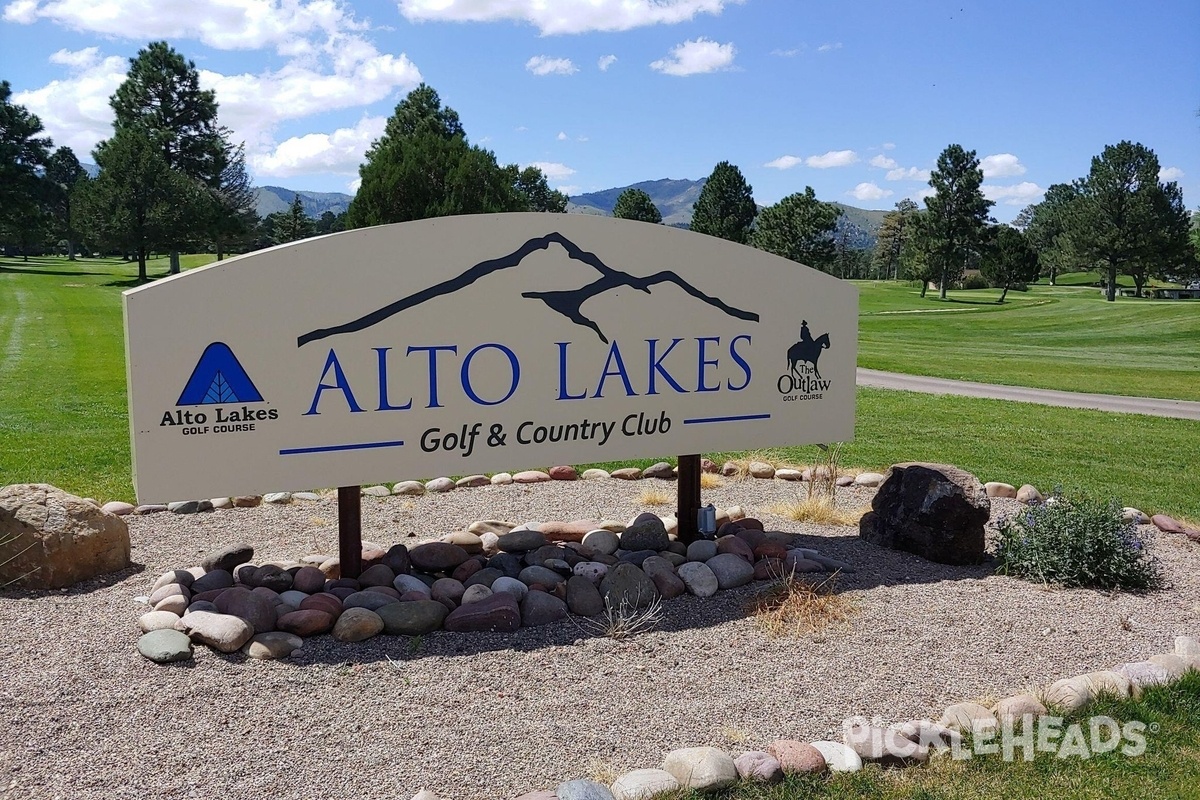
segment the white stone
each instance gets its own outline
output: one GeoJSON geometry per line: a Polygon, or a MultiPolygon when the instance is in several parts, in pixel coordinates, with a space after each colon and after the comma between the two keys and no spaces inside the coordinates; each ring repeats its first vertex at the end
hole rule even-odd
{"type": "Polygon", "coordinates": [[[455,482],[451,479],[447,477],[438,477],[426,483],[425,488],[428,492],[435,493],[442,493],[452,491],[455,487],[455,482]]]}
{"type": "Polygon", "coordinates": [[[832,772],[857,772],[863,768],[862,758],[850,747],[844,743],[831,741],[817,741],[811,743],[812,747],[820,752],[825,759],[828,769],[832,772]]]}
{"type": "Polygon", "coordinates": [[[1126,507],[1122,509],[1122,518],[1124,522],[1140,525],[1150,524],[1150,517],[1140,510],[1132,507],[1126,507]]]}
{"type": "Polygon", "coordinates": [[[774,477],[785,481],[800,481],[802,478],[802,472],[799,470],[788,468],[780,468],[775,471],[774,477]]]}
{"type": "Polygon", "coordinates": [[[730,521],[737,521],[745,518],[746,514],[743,508],[738,505],[736,505],[724,510],[730,521]]]}
{"type": "Polygon", "coordinates": [[[1084,676],[1058,680],[1046,689],[1044,696],[1044,702],[1048,705],[1070,712],[1082,709],[1093,700],[1092,683],[1084,676]]]}
{"type": "Polygon", "coordinates": [[[996,730],[998,726],[996,718],[990,710],[976,703],[966,702],[949,706],[944,712],[939,723],[949,730],[964,732],[970,731],[976,733],[996,730]]]}
{"type": "Polygon", "coordinates": [[[418,481],[413,481],[402,481],[395,484],[392,489],[393,495],[414,496],[424,495],[426,491],[425,485],[418,481]]]}
{"type": "Polygon", "coordinates": [[[292,494],[289,492],[273,492],[263,495],[263,502],[273,504],[288,504],[292,502],[292,494]]]}
{"type": "Polygon", "coordinates": [[[675,791],[680,788],[679,783],[671,773],[658,769],[639,769],[621,775],[610,787],[615,800],[649,800],[661,794],[675,791]]]}
{"type": "Polygon", "coordinates": [[[491,478],[491,483],[494,485],[508,485],[513,483],[513,478],[511,473],[505,472],[495,473],[491,478]]]}
{"type": "Polygon", "coordinates": [[[855,478],[855,484],[860,486],[872,488],[877,487],[885,480],[885,475],[875,472],[864,472],[858,474],[855,478]]]}
{"type": "Polygon", "coordinates": [[[580,477],[584,480],[601,480],[611,478],[610,473],[602,469],[592,468],[584,471],[580,477]]]}
{"type": "Polygon", "coordinates": [[[1174,641],[1175,654],[1178,656],[1200,656],[1200,642],[1191,637],[1185,636],[1177,636],[1174,641]]]}
{"type": "Polygon", "coordinates": [[[304,492],[297,492],[293,493],[293,499],[298,500],[312,502],[321,500],[321,495],[314,492],[302,491],[304,492]]]}
{"type": "Polygon", "coordinates": [[[135,511],[135,506],[127,502],[119,501],[112,501],[103,505],[100,509],[108,513],[114,514],[118,516],[123,516],[131,514],[135,511]]]}
{"type": "Polygon", "coordinates": [[[163,610],[155,610],[143,614],[138,620],[138,627],[144,633],[148,633],[155,630],[170,629],[174,629],[175,623],[179,621],[180,615],[175,613],[163,610]]]}
{"type": "Polygon", "coordinates": [[[391,491],[387,486],[379,485],[368,486],[361,489],[362,496],[383,497],[391,496],[391,491]]]}
{"type": "Polygon", "coordinates": [[[486,531],[479,535],[484,554],[490,556],[499,553],[499,535],[490,531],[486,531]]]}
{"type": "Polygon", "coordinates": [[[682,788],[704,791],[722,789],[734,785],[739,779],[733,757],[715,747],[692,747],[671,751],[664,760],[662,769],[672,775],[682,788]]]}

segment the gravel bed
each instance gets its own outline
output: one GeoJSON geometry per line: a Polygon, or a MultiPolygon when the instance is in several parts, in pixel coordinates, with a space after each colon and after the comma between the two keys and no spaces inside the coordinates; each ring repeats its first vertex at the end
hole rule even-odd
{"type": "MultiPolygon", "coordinates": [[[[855,528],[821,528],[788,521],[770,510],[804,487],[779,481],[747,480],[704,491],[705,502],[741,506],[772,528],[800,533],[823,553],[858,566],[838,581],[858,610],[848,622],[805,638],[769,639],[744,612],[754,586],[699,600],[688,595],[667,603],[661,628],[623,642],[600,637],[585,623],[572,620],[504,635],[436,633],[417,640],[381,636],[358,644],[339,644],[327,636],[307,640],[297,659],[263,663],[197,646],[195,662],[161,666],[138,655],[136,618],[148,608],[136,601],[166,569],[191,566],[211,549],[243,540],[256,547],[256,561],[336,552],[336,506],[332,499],[183,516],[164,514],[129,518],[136,569],[60,592],[7,592],[0,595],[0,687],[10,719],[0,732],[0,798],[407,798],[427,787],[446,799],[508,798],[569,779],[655,766],[670,749],[711,744],[734,752],[760,748],[776,738],[839,738],[845,717],[879,715],[887,722],[937,715],[953,701],[993,699],[1064,677],[1171,650],[1174,635],[1200,633],[1200,550],[1183,537],[1155,537],[1171,589],[1144,597],[1047,589],[991,574],[990,567],[950,568],[860,542],[855,528]]],[[[438,537],[478,519],[536,520],[631,517],[644,509],[637,497],[652,483],[609,481],[473,488],[418,498],[363,498],[364,538],[384,545],[438,537]]],[[[852,509],[866,506],[873,490],[839,489],[839,502],[852,509]]],[[[1013,500],[993,501],[993,518],[1019,508],[1013,500]]]]}

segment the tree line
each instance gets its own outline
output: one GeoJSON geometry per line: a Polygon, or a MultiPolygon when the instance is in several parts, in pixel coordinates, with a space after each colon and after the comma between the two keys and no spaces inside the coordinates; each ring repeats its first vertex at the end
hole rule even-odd
{"type": "MultiPolygon", "coordinates": [[[[539,168],[500,164],[493,152],[470,142],[458,115],[423,83],[400,101],[359,168],[360,186],[346,213],[310,219],[298,194],[287,210],[258,219],[243,148],[218,121],[215,93],[200,88],[196,66],[164,42],[153,42],[131,59],[127,77],[109,101],[115,114],[113,134],[92,151],[100,174],[91,180],[69,147],[54,148],[36,116],[12,102],[10,84],[0,81],[0,242],[25,253],[50,241],[75,258],[78,245],[137,258],[142,281],[148,252],[171,251],[173,273],[181,250],[243,251],[354,228],[456,214],[511,212],[566,212],[567,196],[550,188],[539,168]]],[[[977,154],[953,143],[940,153],[923,207],[906,198],[884,217],[873,250],[852,248],[840,207],[818,199],[810,186],[760,210],[740,169],[726,160],[714,166],[693,209],[691,230],[751,246],[844,278],[907,279],[938,288],[942,298],[973,269],[985,284],[1003,289],[1001,302],[1010,288],[1069,271],[1100,269],[1112,300],[1118,275],[1132,276],[1139,293],[1150,278],[1182,280],[1200,274],[1200,232],[1186,211],[1178,184],[1160,180],[1157,156],[1144,145],[1121,141],[1094,158],[1087,177],[1049,187],[1042,202],[1023,209],[1012,225],[997,225],[982,189],[983,175],[977,154]]],[[[613,216],[661,225],[662,215],[646,192],[629,188],[617,199],[613,216]]]]}

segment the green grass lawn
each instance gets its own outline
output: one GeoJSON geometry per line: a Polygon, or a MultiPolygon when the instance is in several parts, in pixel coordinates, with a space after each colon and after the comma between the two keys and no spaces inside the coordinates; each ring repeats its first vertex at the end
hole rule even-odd
{"type": "Polygon", "coordinates": [[[956,379],[1074,391],[1200,400],[1200,302],[1120,298],[1108,304],[1098,290],[1089,288],[1036,286],[1026,293],[1010,292],[1006,304],[994,304],[999,293],[993,290],[955,291],[943,302],[932,291],[924,300],[912,285],[862,281],[860,287],[860,318],[859,365],[870,368],[956,379]]]}
{"type": "Polygon", "coordinates": [[[1092,754],[1089,759],[1039,752],[1031,762],[1023,761],[1019,747],[1014,750],[1018,760],[1007,762],[998,754],[956,761],[946,757],[937,757],[927,765],[885,771],[871,765],[856,773],[792,778],[776,786],[741,784],[725,792],[703,795],[686,791],[665,796],[663,800],[699,800],[703,797],[732,800],[846,800],[869,797],[884,800],[958,800],[962,798],[1005,800],[1054,797],[1058,800],[1105,800],[1109,798],[1154,798],[1158,800],[1182,800],[1200,797],[1200,673],[1192,672],[1173,685],[1149,688],[1139,700],[1103,700],[1088,707],[1084,712],[1066,717],[1066,723],[1080,723],[1086,740],[1089,717],[1105,715],[1121,724],[1137,720],[1147,725],[1146,750],[1141,756],[1128,756],[1119,751],[1092,754]]]}

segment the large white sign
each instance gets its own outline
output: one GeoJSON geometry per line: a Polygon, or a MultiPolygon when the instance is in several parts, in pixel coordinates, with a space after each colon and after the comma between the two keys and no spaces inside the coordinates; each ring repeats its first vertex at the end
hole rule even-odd
{"type": "Polygon", "coordinates": [[[238,257],[125,292],[127,363],[136,490],[141,502],[359,484],[383,481],[852,439],[854,424],[858,290],[847,282],[748,247],[664,226],[583,215],[508,214],[443,218],[344,232],[238,257]]]}

